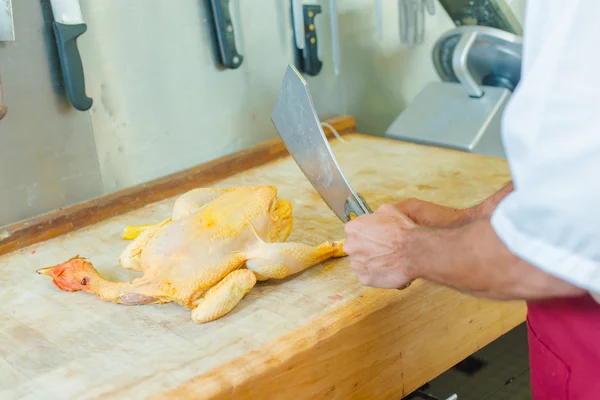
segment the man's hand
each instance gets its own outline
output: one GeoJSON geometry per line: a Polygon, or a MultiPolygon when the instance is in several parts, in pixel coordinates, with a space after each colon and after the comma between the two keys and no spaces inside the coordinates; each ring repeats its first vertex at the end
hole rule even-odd
{"type": "Polygon", "coordinates": [[[345,225],[346,238],[344,250],[350,257],[350,263],[362,284],[382,288],[403,288],[415,279],[419,278],[431,281],[482,297],[507,300],[519,299],[530,300],[549,298],[578,296],[585,294],[584,290],[546,273],[514,255],[496,235],[489,221],[489,217],[500,200],[513,189],[510,183],[486,201],[470,210],[476,210],[475,214],[459,215],[465,210],[456,210],[417,200],[410,200],[395,206],[383,205],[372,214],[356,218],[345,225]],[[418,222],[429,227],[416,226],[418,222]],[[406,212],[412,219],[408,218],[402,211],[406,212]]]}
{"type": "Polygon", "coordinates": [[[415,223],[399,211],[397,207],[389,205],[383,205],[372,214],[361,216],[351,221],[345,225],[346,240],[344,246],[344,250],[350,257],[352,267],[361,283],[368,286],[383,288],[396,288],[400,289],[406,287],[413,279],[408,272],[408,266],[407,259],[402,255],[408,245],[412,230],[418,229],[415,223]]]}

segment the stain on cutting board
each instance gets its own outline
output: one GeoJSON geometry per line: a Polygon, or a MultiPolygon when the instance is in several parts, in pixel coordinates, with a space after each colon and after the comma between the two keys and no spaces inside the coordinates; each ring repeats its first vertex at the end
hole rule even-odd
{"type": "MultiPolygon", "coordinates": [[[[346,258],[332,260],[287,279],[262,282],[242,300],[232,312],[220,319],[204,325],[196,325],[189,318],[189,310],[174,304],[135,307],[103,302],[93,295],[81,292],[71,293],[61,292],[44,277],[36,274],[34,270],[61,262],[77,254],[90,259],[101,274],[112,280],[129,280],[139,275],[118,266],[118,257],[127,244],[120,236],[125,225],[158,222],[170,214],[174,198],[105,221],[94,226],[0,257],[0,319],[0,399],[17,399],[32,395],[45,398],[82,399],[104,396],[119,398],[143,397],[171,389],[190,379],[269,342],[360,297],[365,288],[356,281],[346,258]]],[[[343,169],[352,184],[375,209],[381,204],[416,197],[454,207],[469,206],[485,198],[509,180],[508,169],[504,161],[467,154],[406,144],[389,140],[348,134],[346,144],[333,140],[332,146],[343,169]]],[[[293,206],[294,226],[289,240],[313,244],[343,238],[343,226],[311,187],[290,157],[229,177],[213,186],[224,187],[244,185],[276,185],[281,198],[289,200],[293,206]]]]}

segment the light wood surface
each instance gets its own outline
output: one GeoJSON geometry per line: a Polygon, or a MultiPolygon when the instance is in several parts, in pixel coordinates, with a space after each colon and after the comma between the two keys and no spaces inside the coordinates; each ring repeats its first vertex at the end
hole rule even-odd
{"type": "MultiPolygon", "coordinates": [[[[126,244],[119,238],[125,225],[157,222],[168,215],[175,198],[169,198],[70,233],[0,256],[0,319],[0,399],[42,398],[46,399],[149,398],[265,399],[274,398],[399,399],[524,320],[524,304],[481,301],[429,283],[418,282],[405,291],[370,289],[359,284],[344,258],[330,261],[285,280],[260,282],[227,317],[199,326],[190,321],[189,310],[173,304],[130,307],[102,302],[91,294],[59,292],[45,277],[34,274],[36,269],[63,261],[77,254],[89,258],[107,279],[132,279],[137,274],[118,267],[117,259],[126,244]]],[[[460,208],[480,201],[510,180],[505,161],[354,134],[346,135],[347,144],[332,139],[332,147],[350,181],[374,208],[385,202],[395,202],[408,197],[417,197],[460,208]]],[[[249,168],[241,164],[238,174],[210,182],[210,186],[225,187],[244,185],[272,184],[278,186],[281,198],[290,200],[294,208],[294,226],[290,239],[313,244],[343,237],[343,227],[315,192],[289,156],[249,168]]]]}

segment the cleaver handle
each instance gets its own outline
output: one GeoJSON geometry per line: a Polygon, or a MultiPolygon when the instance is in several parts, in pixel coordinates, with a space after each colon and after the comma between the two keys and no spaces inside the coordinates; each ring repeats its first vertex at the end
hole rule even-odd
{"type": "Polygon", "coordinates": [[[346,222],[348,222],[359,216],[372,213],[372,211],[368,204],[360,194],[357,194],[357,196],[351,196],[347,199],[345,203],[344,210],[346,218],[346,222]]]}

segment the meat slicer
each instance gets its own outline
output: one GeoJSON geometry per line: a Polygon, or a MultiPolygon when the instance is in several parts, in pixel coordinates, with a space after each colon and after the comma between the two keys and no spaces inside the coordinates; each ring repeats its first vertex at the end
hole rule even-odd
{"type": "Polygon", "coordinates": [[[500,133],[503,111],[513,91],[519,82],[521,74],[522,37],[504,30],[488,26],[470,25],[463,25],[446,32],[436,42],[432,50],[433,63],[442,82],[430,82],[386,130],[385,137],[428,145],[448,148],[502,158],[505,156],[500,133]]]}

